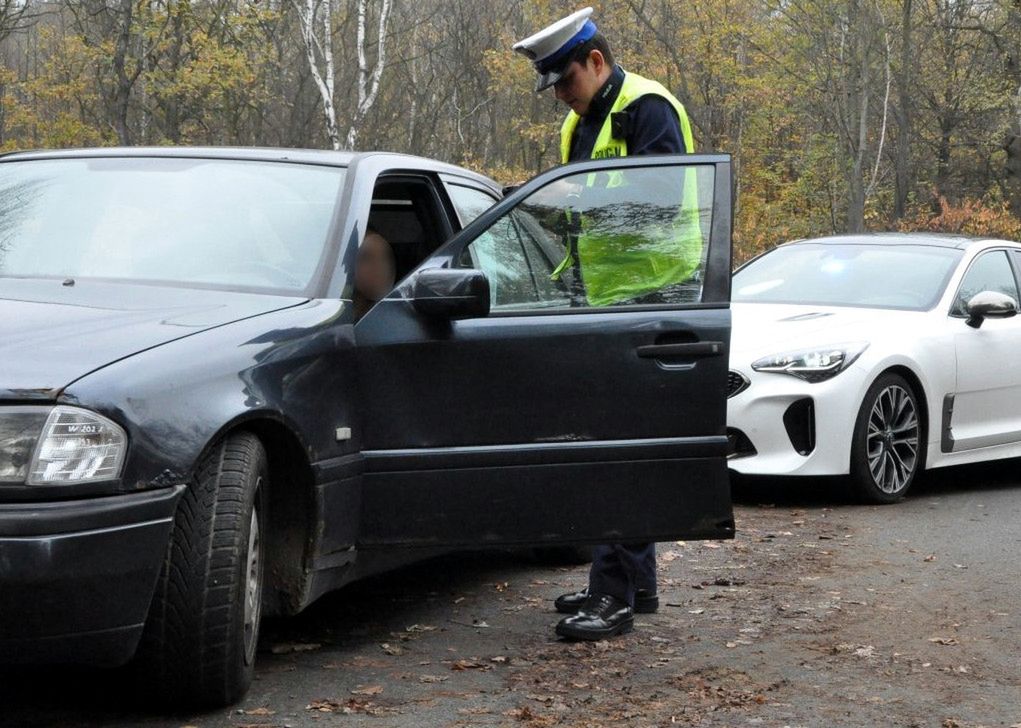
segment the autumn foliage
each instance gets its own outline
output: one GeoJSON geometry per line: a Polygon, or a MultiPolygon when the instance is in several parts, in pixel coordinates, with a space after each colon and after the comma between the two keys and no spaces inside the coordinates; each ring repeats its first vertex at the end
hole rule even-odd
{"type": "Polygon", "coordinates": [[[972,199],[965,199],[956,205],[950,203],[944,196],[938,196],[936,201],[938,206],[938,211],[933,211],[931,207],[915,210],[912,215],[899,221],[897,228],[902,231],[920,230],[980,237],[1014,240],[1021,240],[1021,219],[1014,215],[1005,202],[988,202],[972,199]]]}
{"type": "MultiPolygon", "coordinates": [[[[565,110],[549,93],[533,94],[534,73],[528,61],[509,50],[513,42],[582,5],[548,0],[387,0],[313,0],[315,38],[302,36],[306,0],[65,0],[54,2],[0,0],[0,148],[186,144],[328,147],[345,138],[359,148],[413,153],[465,165],[512,184],[557,163],[557,132],[565,110]],[[335,126],[345,135],[330,134],[316,75],[308,62],[306,39],[321,61],[331,51],[335,126]],[[380,69],[379,90],[370,107],[358,101],[364,90],[358,68],[380,69]],[[363,13],[369,29],[382,25],[383,54],[374,32],[358,34],[363,13]]],[[[734,162],[735,258],[739,261],[788,239],[836,232],[898,229],[940,230],[1018,238],[1021,210],[1021,7],[1016,0],[660,0],[603,0],[594,2],[597,20],[624,67],[663,82],[686,105],[698,150],[730,153],[734,162]]]]}

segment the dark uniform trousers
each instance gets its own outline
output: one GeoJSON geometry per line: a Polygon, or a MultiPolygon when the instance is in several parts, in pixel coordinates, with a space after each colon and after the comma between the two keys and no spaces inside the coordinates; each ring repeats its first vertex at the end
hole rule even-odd
{"type": "Polygon", "coordinates": [[[609,594],[633,606],[636,589],[656,593],[656,552],[654,542],[645,544],[620,544],[602,545],[595,547],[589,578],[589,593],[609,594]]]}

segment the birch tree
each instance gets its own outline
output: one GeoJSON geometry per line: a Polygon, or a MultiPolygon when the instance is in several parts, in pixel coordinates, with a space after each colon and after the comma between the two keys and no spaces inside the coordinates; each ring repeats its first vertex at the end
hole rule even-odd
{"type": "Polygon", "coordinates": [[[309,69],[321,100],[326,128],[326,132],[333,149],[340,149],[340,140],[334,99],[335,87],[335,66],[332,46],[333,0],[291,0],[298,15],[301,36],[309,69]]]}
{"type": "Polygon", "coordinates": [[[386,64],[386,28],[393,0],[381,0],[377,21],[376,60],[370,72],[366,49],[367,0],[357,0],[357,35],[356,39],[357,61],[357,100],[347,134],[345,148],[354,149],[362,122],[367,114],[375,103],[379,93],[380,83],[386,64]]]}
{"type": "MultiPolygon", "coordinates": [[[[321,100],[327,135],[334,150],[342,148],[336,108],[336,68],[333,44],[334,0],[291,0],[297,13],[307,63],[321,100]]],[[[367,45],[367,28],[369,20],[368,0],[356,0],[356,37],[355,48],[357,56],[356,99],[353,105],[343,148],[354,149],[362,123],[378,98],[382,76],[386,66],[386,30],[393,0],[381,0],[376,20],[376,45],[375,62],[370,66],[367,45]]]]}

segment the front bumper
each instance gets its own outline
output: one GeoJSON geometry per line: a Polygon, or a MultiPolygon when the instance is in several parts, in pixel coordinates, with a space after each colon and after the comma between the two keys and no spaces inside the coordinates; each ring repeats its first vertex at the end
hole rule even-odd
{"type": "Polygon", "coordinates": [[[65,662],[104,665],[124,664],[135,652],[166,550],[177,501],[185,485],[152,491],[63,502],[29,503],[0,503],[0,663],[44,663],[65,662]]]}
{"type": "Polygon", "coordinates": [[[727,465],[738,473],[752,475],[795,475],[814,476],[843,475],[849,473],[851,444],[855,422],[867,384],[865,372],[853,366],[825,382],[811,383],[786,374],[754,372],[748,367],[734,367],[748,379],[749,385],[728,400],[727,426],[737,450],[727,465]]]}

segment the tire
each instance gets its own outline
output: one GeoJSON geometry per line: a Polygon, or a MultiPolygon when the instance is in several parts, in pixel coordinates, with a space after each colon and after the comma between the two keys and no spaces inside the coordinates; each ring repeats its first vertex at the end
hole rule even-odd
{"type": "Polygon", "coordinates": [[[552,546],[533,548],[532,554],[535,561],[546,566],[571,566],[591,563],[594,551],[594,546],[552,546]]]}
{"type": "Polygon", "coordinates": [[[925,441],[918,398],[912,386],[902,377],[896,374],[888,373],[879,377],[867,391],[858,414],[854,430],[851,454],[851,484],[855,495],[862,501],[878,504],[894,503],[904,498],[925,461],[925,441]]]}
{"type": "Polygon", "coordinates": [[[229,435],[204,458],[177,508],[167,551],[136,658],[137,673],[146,694],[167,705],[215,707],[230,705],[242,697],[252,681],[261,618],[268,469],[265,451],[257,436],[245,432],[229,435]]]}

